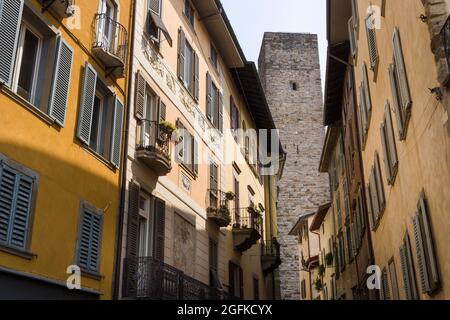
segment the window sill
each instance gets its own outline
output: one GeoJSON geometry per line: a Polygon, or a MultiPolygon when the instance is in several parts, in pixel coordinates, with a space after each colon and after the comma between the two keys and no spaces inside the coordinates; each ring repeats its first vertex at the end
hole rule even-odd
{"type": "Polygon", "coordinates": [[[81,140],[79,140],[81,144],[83,149],[105,165],[106,166],[112,171],[116,172],[118,169],[118,168],[105,158],[99,154],[95,151],[91,149],[88,145],[84,144],[81,140]]]}
{"type": "Polygon", "coordinates": [[[18,249],[5,245],[0,245],[0,252],[3,252],[20,257],[30,261],[37,257],[37,255],[27,251],[25,251],[18,249]]]}
{"type": "Polygon", "coordinates": [[[0,92],[2,92],[11,99],[32,113],[44,122],[49,125],[59,130],[61,126],[57,124],[58,123],[47,114],[39,109],[28,101],[23,98],[9,88],[5,85],[0,84],[0,92]]]}
{"type": "Polygon", "coordinates": [[[178,79],[181,86],[187,93],[189,97],[193,100],[196,105],[200,104],[199,103],[199,99],[196,99],[194,95],[189,89],[186,85],[183,79],[178,75],[178,79]]]}
{"type": "Polygon", "coordinates": [[[185,173],[189,175],[189,177],[193,179],[194,180],[196,180],[198,178],[198,174],[195,174],[188,166],[183,163],[178,163],[181,168],[182,168],[185,173]]]}
{"type": "Polygon", "coordinates": [[[104,276],[101,275],[97,273],[88,270],[82,269],[81,270],[81,276],[95,280],[100,281],[104,279],[104,276]]]}

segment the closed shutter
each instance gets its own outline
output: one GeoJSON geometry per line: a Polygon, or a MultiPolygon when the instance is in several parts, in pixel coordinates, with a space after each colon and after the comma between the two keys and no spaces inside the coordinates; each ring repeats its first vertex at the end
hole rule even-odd
{"type": "Polygon", "coordinates": [[[240,185],[238,179],[234,178],[234,188],[235,198],[234,202],[235,212],[234,219],[235,217],[235,224],[240,224],[240,185]]]}
{"type": "Polygon", "coordinates": [[[418,271],[419,271],[421,285],[422,293],[426,293],[430,291],[430,285],[428,273],[424,248],[424,241],[422,237],[422,233],[420,219],[419,214],[417,214],[413,217],[414,237],[416,246],[418,271]]]}
{"type": "Polygon", "coordinates": [[[354,25],[355,25],[353,16],[348,21],[348,28],[350,43],[350,45],[352,57],[355,57],[357,50],[357,46],[356,31],[354,25]]]}
{"type": "Polygon", "coordinates": [[[386,270],[385,268],[382,272],[382,278],[381,276],[382,284],[382,296],[383,300],[389,300],[391,299],[390,294],[388,278],[388,275],[386,270]]]}
{"type": "Polygon", "coordinates": [[[80,108],[79,115],[78,129],[77,134],[78,138],[86,144],[89,145],[91,133],[91,129],[93,112],[93,108],[95,96],[97,79],[97,73],[93,67],[93,66],[86,62],[85,68],[83,89],[80,108]]]}
{"type": "Polygon", "coordinates": [[[367,132],[367,113],[365,96],[364,91],[364,87],[363,84],[360,88],[360,95],[359,93],[360,99],[359,109],[360,111],[360,131],[361,145],[364,146],[365,144],[365,139],[367,132]]]}
{"type": "Polygon", "coordinates": [[[92,212],[84,211],[82,218],[80,232],[79,243],[78,262],[80,267],[86,270],[94,272],[98,272],[99,270],[101,242],[102,216],[98,214],[90,213],[92,212]]]}
{"type": "Polygon", "coordinates": [[[195,175],[198,175],[199,171],[199,159],[198,144],[197,140],[193,137],[192,138],[193,149],[192,160],[192,168],[195,175]]]}
{"type": "Polygon", "coordinates": [[[135,116],[136,118],[142,120],[144,117],[145,101],[146,87],[147,83],[146,82],[140,71],[138,71],[136,75],[136,87],[135,116]]]}
{"type": "Polygon", "coordinates": [[[390,163],[392,170],[395,170],[398,164],[398,157],[396,147],[394,129],[393,131],[393,126],[390,105],[388,101],[385,108],[386,110],[386,128],[385,128],[387,136],[389,154],[390,156],[390,163]]]}
{"type": "Polygon", "coordinates": [[[177,152],[176,158],[179,163],[184,163],[185,157],[185,152],[186,152],[185,148],[186,132],[187,132],[184,126],[181,122],[182,121],[177,121],[177,130],[179,134],[179,139],[176,146],[177,152]]]}
{"type": "Polygon", "coordinates": [[[388,144],[386,130],[386,117],[384,121],[381,125],[380,128],[381,139],[384,155],[384,163],[385,167],[386,175],[388,178],[392,176],[391,168],[390,163],[390,157],[388,148],[388,144]]]}
{"type": "Polygon", "coordinates": [[[233,296],[235,296],[235,289],[234,285],[235,273],[235,267],[234,265],[230,260],[228,265],[229,273],[229,281],[228,279],[229,285],[229,294],[233,296]]]}
{"type": "Polygon", "coordinates": [[[166,120],[166,115],[167,111],[166,110],[166,106],[164,102],[161,102],[163,101],[159,99],[159,103],[158,118],[158,129],[159,133],[158,135],[159,139],[163,140],[164,138],[164,133],[161,129],[159,125],[160,124],[166,120]]]}
{"type": "Polygon", "coordinates": [[[405,292],[407,300],[416,300],[418,299],[415,276],[412,262],[411,251],[409,240],[409,236],[407,234],[404,239],[402,247],[400,249],[400,254],[402,273],[405,292]]]}
{"type": "Polygon", "coordinates": [[[130,181],[129,186],[128,208],[127,221],[127,238],[126,251],[127,257],[138,257],[138,241],[139,211],[140,189],[140,185],[134,181],[130,181]]]}
{"type": "Polygon", "coordinates": [[[400,102],[400,98],[398,92],[398,85],[396,76],[395,65],[391,64],[389,67],[389,72],[391,88],[392,97],[395,111],[397,119],[397,121],[399,132],[400,140],[404,140],[404,127],[403,116],[400,102]]]}
{"type": "Polygon", "coordinates": [[[115,165],[118,169],[120,167],[121,157],[121,152],[122,132],[123,120],[124,106],[122,102],[116,97],[115,98],[114,109],[114,113],[112,133],[111,151],[110,158],[111,163],[115,165]]]}
{"type": "Polygon", "coordinates": [[[218,97],[218,127],[219,131],[223,132],[223,96],[221,92],[219,92],[218,97]]]}
{"type": "Polygon", "coordinates": [[[354,25],[355,30],[358,30],[359,26],[359,17],[358,6],[357,1],[359,0],[352,0],[351,3],[352,10],[352,14],[354,25]]]}
{"type": "Polygon", "coordinates": [[[375,155],[375,167],[374,165],[376,181],[377,189],[377,198],[378,200],[379,216],[385,207],[385,199],[384,188],[383,184],[381,171],[380,166],[379,156],[377,152],[375,155]]]}
{"type": "Polygon", "coordinates": [[[194,54],[194,58],[193,60],[194,66],[193,71],[194,69],[193,82],[194,87],[193,94],[195,99],[198,100],[199,98],[199,58],[198,56],[194,51],[193,56],[194,54]]]}
{"type": "Polygon", "coordinates": [[[399,29],[395,28],[393,40],[395,67],[399,88],[399,101],[402,108],[405,113],[409,109],[412,103],[407,76],[405,64],[403,55],[399,29]]]}
{"type": "Polygon", "coordinates": [[[214,120],[213,109],[212,92],[213,88],[212,87],[212,81],[211,77],[209,73],[207,73],[206,77],[207,81],[206,82],[207,86],[206,91],[207,113],[207,117],[212,123],[214,120]]]}
{"type": "Polygon", "coordinates": [[[12,246],[21,249],[26,249],[30,216],[32,198],[33,194],[33,179],[20,173],[9,167],[0,163],[0,243],[12,246]]]}
{"type": "Polygon", "coordinates": [[[243,271],[242,267],[239,267],[239,275],[240,291],[240,299],[244,299],[244,284],[243,271]]]}
{"type": "Polygon", "coordinates": [[[366,19],[366,30],[368,45],[369,54],[371,70],[375,70],[377,66],[378,62],[378,53],[376,37],[375,25],[374,18],[375,20],[374,14],[373,12],[367,16],[366,19]]]}
{"type": "Polygon", "coordinates": [[[149,0],[148,6],[149,4],[149,9],[155,13],[155,14],[160,15],[161,13],[161,0],[149,0]]]}
{"type": "Polygon", "coordinates": [[[155,198],[155,219],[156,223],[155,227],[155,236],[154,257],[164,263],[164,258],[165,236],[165,202],[159,198],[155,198]]]}
{"type": "Polygon", "coordinates": [[[181,80],[184,81],[186,76],[184,73],[185,67],[185,46],[186,44],[185,35],[182,29],[180,27],[179,31],[178,52],[178,75],[181,80]]]}
{"type": "MultiPolygon", "coordinates": [[[[218,167],[213,163],[211,163],[210,166],[210,189],[215,190],[219,189],[218,188],[218,167]]],[[[218,194],[216,193],[215,193],[216,195],[218,194]]]]}
{"type": "Polygon", "coordinates": [[[68,98],[69,93],[73,58],[73,50],[63,38],[59,37],[58,42],[55,67],[53,76],[53,80],[50,97],[49,114],[59,125],[64,126],[65,122],[68,98]]]}
{"type": "Polygon", "coordinates": [[[13,67],[15,60],[19,33],[24,1],[22,0],[4,0],[0,2],[0,41],[1,45],[0,48],[0,81],[5,83],[9,87],[11,87],[13,74],[13,67]]]}
{"type": "Polygon", "coordinates": [[[379,202],[377,196],[377,190],[375,173],[373,167],[371,173],[369,180],[369,194],[372,212],[372,217],[371,215],[372,221],[372,228],[375,228],[377,224],[380,210],[379,209],[379,202]]]}
{"type": "Polygon", "coordinates": [[[365,63],[363,66],[363,88],[365,103],[366,125],[366,132],[368,129],[368,124],[370,120],[370,118],[372,107],[371,97],[367,67],[365,63]]]}

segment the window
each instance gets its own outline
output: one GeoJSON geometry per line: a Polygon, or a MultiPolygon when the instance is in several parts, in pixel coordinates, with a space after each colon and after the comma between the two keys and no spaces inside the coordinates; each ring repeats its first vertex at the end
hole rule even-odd
{"type": "Polygon", "coordinates": [[[177,121],[177,126],[180,137],[176,147],[177,153],[177,159],[179,163],[184,165],[194,176],[198,175],[198,144],[194,137],[185,127],[181,122],[182,121],[177,121]]]}
{"type": "Polygon", "coordinates": [[[306,282],[303,278],[303,280],[301,280],[301,296],[302,300],[305,300],[307,296],[306,287],[306,282]]]}
{"type": "Polygon", "coordinates": [[[115,40],[116,35],[116,31],[113,23],[117,20],[117,9],[114,1],[110,0],[100,0],[99,14],[102,15],[103,19],[101,19],[101,24],[99,28],[98,37],[101,37],[98,39],[98,43],[102,43],[107,48],[113,48],[115,40]]]}
{"type": "Polygon", "coordinates": [[[209,254],[210,276],[210,286],[214,288],[221,289],[222,289],[222,285],[219,278],[218,274],[218,264],[219,266],[218,258],[219,260],[218,251],[218,242],[210,238],[209,243],[209,254]]]}
{"type": "Polygon", "coordinates": [[[412,102],[409,87],[408,81],[401,43],[399,29],[396,27],[393,37],[393,44],[394,54],[393,63],[389,67],[389,71],[391,86],[393,107],[394,107],[397,119],[398,128],[400,135],[400,140],[405,140],[406,136],[407,128],[409,121],[412,102]]]}
{"type": "Polygon", "coordinates": [[[372,229],[376,229],[380,220],[385,207],[385,197],[383,184],[382,179],[378,153],[376,153],[374,163],[371,170],[368,187],[367,188],[367,204],[370,216],[372,220],[372,229]]]}
{"type": "Polygon", "coordinates": [[[212,162],[210,164],[209,174],[210,172],[209,181],[209,188],[210,190],[209,195],[210,199],[209,204],[211,207],[218,208],[219,206],[219,200],[218,195],[219,197],[218,184],[218,165],[212,162]]]}
{"type": "Polygon", "coordinates": [[[0,154],[0,245],[6,246],[23,251],[27,250],[29,241],[29,235],[31,228],[31,213],[33,209],[33,204],[35,200],[35,196],[37,189],[37,175],[29,170],[24,168],[20,165],[8,159],[0,154]]]}
{"type": "Polygon", "coordinates": [[[79,229],[78,244],[77,263],[83,270],[94,273],[99,273],[100,256],[102,235],[102,223],[103,218],[99,211],[86,204],[82,204],[81,224],[79,229]]]}
{"type": "Polygon", "coordinates": [[[370,122],[372,106],[370,90],[367,69],[367,67],[365,63],[362,68],[363,80],[359,90],[360,101],[359,102],[359,114],[360,120],[359,118],[361,145],[363,150],[364,150],[370,122]]]}
{"type": "Polygon", "coordinates": [[[77,137],[93,151],[102,157],[109,160],[115,167],[120,167],[123,115],[124,106],[120,99],[103,84],[98,78],[95,69],[88,63],[86,63],[82,96],[78,124],[77,137]]]}
{"type": "MultiPolygon", "coordinates": [[[[374,10],[373,9],[366,18],[365,20],[366,28],[366,32],[368,44],[369,55],[370,63],[370,67],[372,71],[376,72],[377,67],[378,65],[379,57],[377,45],[376,34],[376,24],[375,19],[376,19],[374,10]]],[[[371,5],[370,8],[372,9],[371,5]]]]}
{"type": "Polygon", "coordinates": [[[232,96],[230,96],[230,107],[231,123],[231,127],[233,136],[235,141],[238,142],[238,135],[239,137],[238,131],[240,127],[240,118],[239,111],[232,96]]]}
{"type": "Polygon", "coordinates": [[[355,19],[353,16],[349,19],[348,24],[348,28],[350,43],[351,53],[353,58],[356,56],[358,47],[357,37],[355,25],[355,19]]]}
{"type": "Polygon", "coordinates": [[[49,116],[59,125],[64,127],[69,92],[73,58],[73,50],[63,38],[59,36],[42,20],[40,16],[29,9],[28,4],[24,5],[24,1],[15,1],[0,7],[0,22],[3,27],[0,39],[2,46],[0,54],[0,60],[2,67],[0,74],[0,80],[19,96],[30,104],[49,116]]]}
{"type": "Polygon", "coordinates": [[[366,225],[365,221],[364,206],[362,197],[362,193],[361,186],[358,186],[357,190],[356,207],[356,231],[358,239],[358,240],[355,246],[359,249],[361,247],[362,243],[362,239],[365,232],[366,225]]]}
{"type": "Polygon", "coordinates": [[[397,277],[395,263],[393,259],[391,259],[389,263],[388,270],[389,268],[389,276],[391,284],[392,290],[392,299],[395,300],[399,300],[398,282],[397,277]]]}
{"type": "Polygon", "coordinates": [[[291,82],[291,87],[293,91],[297,91],[298,90],[298,86],[296,82],[291,82]]]}
{"type": "Polygon", "coordinates": [[[230,294],[237,298],[243,299],[244,292],[243,291],[243,271],[241,267],[237,265],[230,261],[229,264],[229,294],[230,294]]]}
{"type": "Polygon", "coordinates": [[[385,106],[385,111],[384,120],[382,124],[380,129],[381,133],[381,137],[384,153],[384,161],[386,173],[388,184],[393,185],[394,183],[398,167],[398,160],[394,134],[391,115],[390,106],[388,101],[385,106]]]}
{"type": "Polygon", "coordinates": [[[351,232],[352,230],[351,226],[347,226],[346,229],[347,250],[348,257],[348,261],[351,262],[353,259],[353,245],[351,232]]]}
{"type": "Polygon", "coordinates": [[[259,299],[259,280],[255,275],[253,278],[253,290],[254,300],[258,301],[259,299]]]}
{"type": "Polygon", "coordinates": [[[235,197],[234,202],[235,210],[235,223],[238,224],[240,223],[240,186],[239,181],[235,175],[234,180],[234,189],[235,197]]]}
{"type": "Polygon", "coordinates": [[[215,128],[219,129],[221,132],[223,129],[223,98],[222,94],[218,88],[213,81],[209,73],[207,73],[207,117],[212,124],[213,124],[215,128]]]}
{"type": "Polygon", "coordinates": [[[195,100],[198,100],[199,96],[199,60],[198,56],[191,45],[186,39],[185,35],[182,29],[180,27],[179,32],[178,59],[178,75],[183,84],[195,100]]]}
{"type": "Polygon", "coordinates": [[[428,211],[428,205],[426,201],[424,193],[422,193],[418,205],[418,211],[413,219],[414,233],[414,237],[416,246],[417,258],[417,264],[419,272],[421,288],[421,292],[424,294],[431,294],[440,287],[440,281],[437,263],[437,258],[435,254],[431,222],[428,211]]]}
{"type": "Polygon", "coordinates": [[[217,70],[218,67],[218,53],[216,49],[215,48],[211,42],[210,47],[210,59],[212,63],[217,70]]]}
{"type": "Polygon", "coordinates": [[[415,273],[413,265],[409,236],[407,233],[404,238],[403,243],[400,249],[400,257],[402,272],[403,280],[403,284],[405,292],[405,296],[407,300],[417,300],[419,299],[417,290],[415,273]]]}
{"type": "Polygon", "coordinates": [[[184,10],[183,12],[189,23],[192,27],[194,27],[195,17],[195,11],[189,0],[185,0],[184,3],[184,10]]]}

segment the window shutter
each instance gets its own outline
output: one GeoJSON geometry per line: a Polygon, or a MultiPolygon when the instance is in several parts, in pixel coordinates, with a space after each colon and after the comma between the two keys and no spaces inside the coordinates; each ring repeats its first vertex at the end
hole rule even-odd
{"type": "Polygon", "coordinates": [[[184,74],[185,56],[185,46],[186,44],[185,35],[182,29],[180,27],[179,32],[178,52],[178,74],[179,78],[183,81],[187,75],[184,74]]]}
{"type": "Polygon", "coordinates": [[[59,125],[64,126],[65,122],[68,98],[69,93],[73,58],[73,50],[63,38],[59,36],[58,41],[56,60],[53,77],[53,80],[50,97],[49,114],[59,125]]]}
{"type": "Polygon", "coordinates": [[[124,107],[123,103],[115,96],[115,102],[114,113],[113,124],[112,137],[111,148],[110,161],[118,168],[120,167],[121,157],[121,153],[122,131],[123,119],[124,107]]]}
{"type": "Polygon", "coordinates": [[[369,121],[372,108],[371,96],[370,91],[369,81],[367,69],[367,65],[365,63],[363,66],[363,87],[365,103],[366,119],[366,132],[368,129],[368,123],[369,121]]]}
{"type": "Polygon", "coordinates": [[[0,2],[0,44],[1,42],[0,51],[0,81],[4,82],[9,87],[11,87],[13,74],[13,67],[15,60],[19,33],[24,1],[22,0],[4,0],[0,2]]]}
{"type": "Polygon", "coordinates": [[[177,154],[176,156],[178,163],[184,163],[185,157],[185,151],[186,130],[183,124],[179,121],[177,121],[177,130],[179,133],[179,139],[177,143],[177,154]]]}
{"type": "Polygon", "coordinates": [[[377,185],[374,166],[372,169],[369,181],[370,199],[372,211],[372,214],[373,224],[372,226],[374,229],[378,221],[380,211],[377,190],[377,185]]]}
{"type": "Polygon", "coordinates": [[[6,169],[0,161],[0,164],[0,223],[0,243],[4,244],[8,243],[9,233],[10,226],[14,199],[14,195],[16,175],[13,171],[6,169]]]}
{"type": "Polygon", "coordinates": [[[160,15],[161,13],[161,0],[149,0],[148,6],[149,4],[149,9],[155,13],[155,14],[160,15]]]}
{"type": "Polygon", "coordinates": [[[239,275],[240,291],[240,299],[244,299],[244,285],[243,270],[240,266],[239,268],[239,275]]]}
{"type": "Polygon", "coordinates": [[[394,130],[393,129],[392,118],[391,113],[390,106],[389,102],[387,102],[386,107],[386,121],[387,125],[386,130],[388,143],[388,147],[391,163],[391,168],[393,168],[397,167],[398,163],[398,157],[396,147],[394,130]]]}
{"type": "Polygon", "coordinates": [[[230,260],[228,265],[229,273],[229,294],[233,296],[235,296],[234,279],[235,279],[234,270],[234,265],[230,260]]]}
{"type": "Polygon", "coordinates": [[[377,189],[377,197],[378,201],[379,215],[378,213],[379,216],[384,209],[385,205],[385,199],[384,188],[383,184],[381,171],[380,166],[379,156],[377,152],[375,155],[375,173],[377,189]]]}
{"type": "Polygon", "coordinates": [[[398,94],[398,85],[396,75],[396,69],[395,65],[391,64],[389,67],[389,72],[391,88],[393,102],[397,119],[398,128],[399,130],[400,140],[402,140],[404,135],[403,115],[400,103],[400,98],[398,94]]]}
{"type": "Polygon", "coordinates": [[[369,56],[370,60],[371,70],[375,70],[377,66],[378,62],[378,51],[377,46],[376,35],[374,19],[373,14],[375,13],[370,13],[366,18],[366,31],[368,44],[369,56]]]}
{"type": "Polygon", "coordinates": [[[360,90],[360,105],[361,125],[361,142],[363,146],[365,143],[365,139],[367,131],[367,124],[368,118],[366,104],[364,88],[364,85],[361,85],[360,90]]]}
{"type": "Polygon", "coordinates": [[[214,118],[214,116],[213,118],[212,97],[212,80],[210,75],[208,71],[206,76],[207,82],[207,86],[206,90],[207,94],[206,98],[207,106],[207,117],[212,123],[214,118]]]}
{"type": "Polygon", "coordinates": [[[385,268],[382,272],[382,279],[381,277],[382,283],[382,294],[383,300],[389,300],[391,299],[390,294],[388,278],[388,275],[386,270],[385,268]]]}
{"type": "Polygon", "coordinates": [[[230,94],[230,127],[232,130],[236,130],[236,122],[237,118],[236,111],[237,111],[235,106],[234,104],[234,100],[232,96],[230,94]]]}
{"type": "Polygon", "coordinates": [[[351,51],[352,57],[355,57],[356,56],[357,48],[357,43],[355,26],[354,17],[351,17],[348,21],[348,28],[350,44],[351,51]]]}
{"type": "Polygon", "coordinates": [[[407,300],[417,300],[418,298],[415,280],[415,276],[412,261],[411,255],[411,251],[408,234],[406,234],[403,243],[402,247],[400,249],[400,253],[402,273],[405,291],[407,300]]]}
{"type": "Polygon", "coordinates": [[[79,243],[78,262],[81,267],[87,270],[95,272],[99,271],[100,254],[101,244],[101,239],[102,219],[101,215],[95,214],[84,210],[82,217],[80,232],[79,243]]]}
{"type": "Polygon", "coordinates": [[[193,153],[192,166],[194,174],[198,175],[199,171],[199,160],[198,147],[198,143],[194,137],[192,137],[193,149],[193,153]]]}
{"type": "Polygon", "coordinates": [[[416,246],[417,258],[419,272],[421,285],[422,293],[426,293],[430,291],[430,285],[427,267],[426,264],[426,260],[424,248],[424,240],[422,237],[422,233],[420,219],[419,214],[417,214],[413,217],[414,237],[416,246]]]}
{"type": "Polygon", "coordinates": [[[391,168],[390,163],[390,158],[389,151],[387,146],[388,144],[386,130],[386,117],[384,121],[381,125],[380,128],[381,139],[384,155],[384,160],[386,175],[388,178],[392,176],[391,168]]]}
{"type": "Polygon", "coordinates": [[[199,98],[199,59],[198,55],[194,52],[194,57],[193,61],[194,65],[193,71],[194,69],[194,79],[193,83],[194,87],[193,94],[196,100],[200,99],[199,98]]]}
{"type": "Polygon", "coordinates": [[[165,202],[159,198],[155,198],[155,209],[156,225],[156,229],[154,253],[154,257],[160,261],[164,262],[164,257],[165,235],[165,202]]]}
{"type": "Polygon", "coordinates": [[[135,116],[136,118],[142,120],[144,117],[144,111],[146,87],[147,84],[145,80],[140,71],[138,71],[136,75],[136,87],[135,116]]]}
{"type": "MultiPolygon", "coordinates": [[[[166,106],[164,102],[163,103],[161,99],[159,99],[159,103],[158,118],[159,124],[166,120],[166,106]]],[[[159,133],[158,135],[161,140],[164,139],[164,132],[160,130],[160,126],[158,124],[158,129],[159,133]]]]}
{"type": "Polygon", "coordinates": [[[407,262],[406,251],[405,245],[403,244],[400,249],[400,259],[401,263],[402,273],[404,288],[407,300],[411,300],[411,286],[409,277],[408,272],[407,262]]]}
{"type": "Polygon", "coordinates": [[[97,73],[93,67],[93,66],[86,62],[85,69],[83,89],[79,114],[79,119],[77,135],[79,139],[88,145],[90,141],[93,110],[94,101],[96,88],[97,77],[97,73]]]}
{"type": "Polygon", "coordinates": [[[358,30],[359,26],[359,17],[358,6],[357,1],[359,0],[352,0],[351,2],[352,12],[352,16],[354,20],[354,26],[355,30],[358,30]]]}
{"type": "Polygon", "coordinates": [[[218,127],[219,131],[223,132],[223,96],[221,92],[219,92],[218,97],[218,127]]]}
{"type": "Polygon", "coordinates": [[[402,49],[400,36],[399,29],[395,28],[393,39],[394,52],[395,68],[397,76],[399,88],[398,93],[399,91],[400,104],[404,112],[408,110],[412,103],[407,76],[405,64],[402,49]]]}
{"type": "Polygon", "coordinates": [[[127,238],[126,251],[127,257],[138,257],[138,227],[140,191],[140,185],[134,181],[130,181],[129,186],[128,206],[127,223],[127,238]]]}

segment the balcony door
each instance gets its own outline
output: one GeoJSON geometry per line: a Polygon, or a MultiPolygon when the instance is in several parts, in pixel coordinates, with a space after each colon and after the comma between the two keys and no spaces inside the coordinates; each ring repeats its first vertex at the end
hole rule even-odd
{"type": "Polygon", "coordinates": [[[114,52],[115,40],[115,23],[117,16],[117,8],[112,0],[100,0],[100,11],[99,9],[100,17],[98,35],[99,37],[98,42],[102,44],[103,47],[108,49],[108,51],[114,52]]]}
{"type": "Polygon", "coordinates": [[[139,257],[146,257],[152,255],[153,241],[153,224],[151,212],[151,197],[145,194],[140,194],[139,217],[138,225],[139,229],[138,240],[138,251],[139,257]]]}
{"type": "Polygon", "coordinates": [[[144,146],[154,146],[156,139],[158,131],[157,115],[158,113],[158,98],[149,90],[147,90],[145,100],[145,109],[144,111],[145,119],[143,123],[143,138],[144,146]]]}

